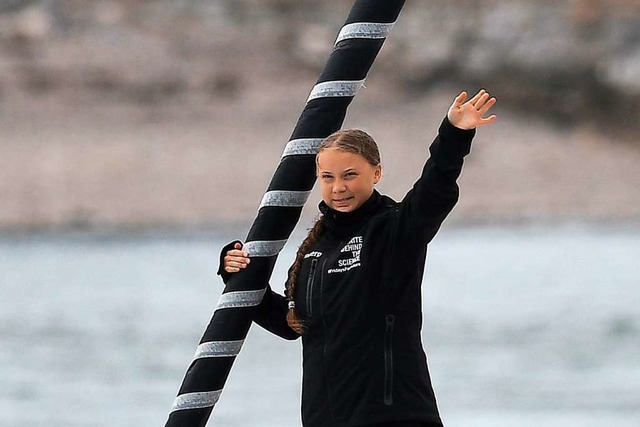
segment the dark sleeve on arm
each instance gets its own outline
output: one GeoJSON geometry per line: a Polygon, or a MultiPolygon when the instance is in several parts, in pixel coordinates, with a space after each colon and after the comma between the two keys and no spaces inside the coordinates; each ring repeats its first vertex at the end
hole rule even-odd
{"type": "Polygon", "coordinates": [[[285,297],[274,292],[268,284],[267,289],[262,301],[256,309],[253,320],[264,329],[282,338],[289,340],[295,340],[301,336],[290,328],[286,319],[288,308],[288,303],[285,297]]]}
{"type": "Polygon", "coordinates": [[[217,271],[217,275],[220,275],[224,283],[226,284],[230,278],[233,273],[229,273],[224,270],[224,258],[227,252],[233,249],[235,244],[238,243],[242,244],[241,240],[235,240],[222,247],[219,258],[219,267],[217,271]]]}
{"type": "MultiPolygon", "coordinates": [[[[253,320],[266,330],[276,335],[288,340],[293,340],[299,338],[299,335],[289,327],[286,318],[288,307],[288,303],[285,297],[272,291],[271,287],[267,284],[267,289],[261,303],[255,308],[253,320]]],[[[222,280],[226,285],[233,273],[229,273],[224,270],[224,258],[229,250],[233,249],[236,243],[242,244],[241,240],[236,240],[227,244],[221,249],[217,274],[221,276],[222,280]]]]}
{"type": "Polygon", "coordinates": [[[454,127],[446,117],[439,128],[439,133],[430,147],[430,156],[423,169],[421,176],[404,198],[400,205],[403,228],[411,235],[419,235],[428,242],[434,237],[446,217],[456,204],[459,196],[459,189],[456,181],[462,171],[463,159],[470,152],[472,140],[475,134],[475,129],[465,130],[454,127]]]}

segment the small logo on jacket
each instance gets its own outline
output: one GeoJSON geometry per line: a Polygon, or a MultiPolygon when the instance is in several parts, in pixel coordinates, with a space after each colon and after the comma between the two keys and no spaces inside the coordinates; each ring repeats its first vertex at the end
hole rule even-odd
{"type": "Polygon", "coordinates": [[[314,251],[311,252],[304,255],[304,259],[312,257],[317,258],[321,257],[322,256],[322,252],[314,251]]]}

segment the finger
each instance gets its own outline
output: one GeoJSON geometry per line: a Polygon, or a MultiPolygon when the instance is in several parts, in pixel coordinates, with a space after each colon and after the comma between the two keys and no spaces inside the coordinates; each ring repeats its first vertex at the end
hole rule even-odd
{"type": "Polygon", "coordinates": [[[489,98],[490,96],[489,94],[485,92],[475,103],[474,106],[475,109],[479,111],[485,104],[489,98]]]}
{"type": "Polygon", "coordinates": [[[247,258],[237,257],[230,257],[226,262],[227,264],[237,266],[244,266],[249,263],[248,259],[247,258]]]}
{"type": "Polygon", "coordinates": [[[483,89],[482,89],[477,93],[475,94],[473,98],[471,98],[468,102],[473,105],[477,104],[475,103],[487,92],[483,89]]]}
{"type": "Polygon", "coordinates": [[[238,263],[232,263],[234,264],[229,264],[230,269],[231,268],[234,268],[239,271],[240,269],[244,269],[247,268],[246,264],[238,263]]]}
{"type": "Polygon", "coordinates": [[[232,265],[237,267],[248,263],[245,258],[240,257],[236,257],[228,256],[224,258],[224,265],[232,265]]]}
{"type": "Polygon", "coordinates": [[[238,268],[226,266],[225,269],[226,272],[230,273],[234,273],[239,272],[239,270],[238,268]]]}
{"type": "Polygon", "coordinates": [[[238,250],[241,249],[242,249],[242,244],[238,242],[237,241],[234,245],[234,249],[238,250]]]}
{"type": "Polygon", "coordinates": [[[244,253],[241,253],[237,254],[230,254],[228,259],[233,261],[240,262],[244,264],[248,264],[250,261],[250,260],[244,253]]]}
{"type": "Polygon", "coordinates": [[[496,115],[492,115],[487,118],[483,118],[478,125],[478,126],[482,126],[490,124],[496,121],[497,118],[496,115]]]}
{"type": "Polygon", "coordinates": [[[235,250],[235,249],[227,252],[226,256],[237,258],[244,258],[249,259],[249,255],[247,252],[239,250],[235,250]]]}
{"type": "Polygon", "coordinates": [[[479,110],[479,111],[481,114],[481,116],[484,116],[488,111],[496,102],[496,98],[492,98],[485,102],[484,104],[479,110]]]}

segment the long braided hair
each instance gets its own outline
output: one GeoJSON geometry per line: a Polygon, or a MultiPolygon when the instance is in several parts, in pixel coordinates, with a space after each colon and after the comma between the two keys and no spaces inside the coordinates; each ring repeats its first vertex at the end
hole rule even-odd
{"type": "MultiPolygon", "coordinates": [[[[325,217],[321,215],[311,228],[307,236],[298,248],[294,262],[290,269],[285,292],[288,303],[287,321],[289,326],[300,335],[304,334],[306,327],[296,312],[294,300],[295,294],[295,289],[303,259],[325,231],[325,217]]],[[[324,150],[329,148],[360,155],[370,164],[376,168],[380,163],[380,154],[377,144],[371,136],[362,130],[352,129],[354,130],[340,130],[328,136],[319,147],[318,154],[324,150]]]]}

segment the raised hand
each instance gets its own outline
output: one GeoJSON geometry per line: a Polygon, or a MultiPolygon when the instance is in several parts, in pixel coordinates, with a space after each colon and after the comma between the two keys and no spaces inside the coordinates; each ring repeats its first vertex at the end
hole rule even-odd
{"type": "Polygon", "coordinates": [[[228,251],[224,258],[224,270],[229,273],[234,273],[240,271],[240,269],[244,269],[250,263],[249,254],[246,252],[241,250],[243,246],[239,243],[234,244],[234,249],[228,251]]]}
{"type": "Polygon", "coordinates": [[[451,124],[458,128],[467,130],[493,123],[496,119],[495,115],[484,118],[485,115],[496,102],[496,98],[490,97],[489,93],[482,89],[474,96],[470,100],[466,101],[468,94],[464,91],[457,96],[448,110],[447,116],[451,124]]]}

